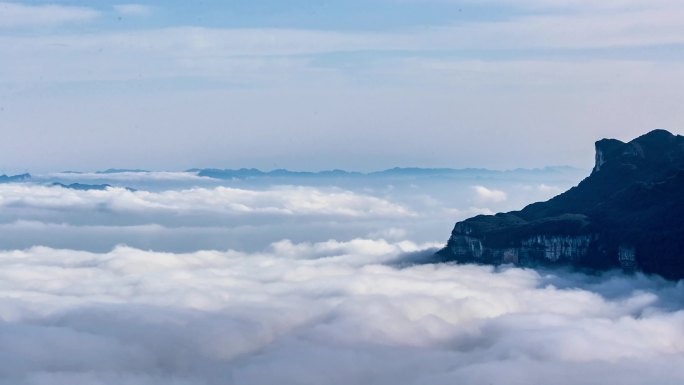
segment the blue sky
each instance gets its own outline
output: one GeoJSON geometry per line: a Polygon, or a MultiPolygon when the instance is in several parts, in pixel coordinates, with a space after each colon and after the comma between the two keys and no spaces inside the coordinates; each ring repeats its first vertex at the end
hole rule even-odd
{"type": "Polygon", "coordinates": [[[309,169],[341,168],[367,170],[397,166],[514,168],[564,164],[588,167],[591,163],[593,141],[604,136],[627,139],[657,127],[681,133],[684,114],[676,103],[684,96],[684,65],[682,61],[684,3],[673,0],[599,2],[584,0],[397,0],[295,1],[151,1],[139,3],[59,1],[0,2],[0,128],[5,138],[0,143],[0,172],[123,167],[178,169],[193,167],[245,167],[309,169]]]}
{"type": "Polygon", "coordinates": [[[103,1],[25,1],[20,4],[37,6],[48,4],[57,4],[67,7],[81,7],[98,11],[96,28],[101,29],[127,28],[132,26],[157,27],[184,25],[198,25],[215,28],[263,28],[267,27],[351,30],[366,30],[401,29],[412,26],[430,26],[472,20],[488,20],[509,17],[519,11],[514,7],[474,2],[451,1],[389,0],[305,1],[301,0],[283,1],[153,1],[130,3],[103,1]]]}

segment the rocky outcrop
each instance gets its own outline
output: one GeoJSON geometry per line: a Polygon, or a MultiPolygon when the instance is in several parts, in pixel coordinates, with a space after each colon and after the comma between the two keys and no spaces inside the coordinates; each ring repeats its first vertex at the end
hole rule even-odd
{"type": "Polygon", "coordinates": [[[482,215],[457,223],[445,248],[434,256],[441,261],[488,263],[511,263],[527,266],[543,264],[565,264],[596,269],[621,268],[629,271],[640,270],[676,279],[684,278],[684,137],[675,135],[663,130],[655,130],[628,143],[613,139],[604,139],[596,142],[595,165],[591,174],[577,186],[546,202],[534,203],[519,211],[488,216],[482,215]]]}

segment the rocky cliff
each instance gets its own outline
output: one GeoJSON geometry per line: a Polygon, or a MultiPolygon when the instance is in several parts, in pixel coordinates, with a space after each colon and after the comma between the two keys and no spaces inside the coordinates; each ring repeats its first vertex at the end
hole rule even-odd
{"type": "Polygon", "coordinates": [[[672,279],[684,278],[684,137],[675,135],[663,130],[656,130],[626,143],[613,139],[604,139],[596,142],[595,166],[591,174],[577,186],[548,201],[532,204],[519,211],[486,216],[482,215],[457,223],[446,246],[434,256],[440,261],[450,261],[498,264],[511,263],[527,266],[542,264],[567,264],[596,269],[621,268],[659,274],[672,279]]]}

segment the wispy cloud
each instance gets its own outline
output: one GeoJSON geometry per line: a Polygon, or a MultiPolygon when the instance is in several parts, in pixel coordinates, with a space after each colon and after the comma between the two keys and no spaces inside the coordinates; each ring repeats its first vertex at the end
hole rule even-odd
{"type": "Polygon", "coordinates": [[[146,5],[140,4],[131,3],[129,4],[122,4],[114,5],[113,7],[116,12],[122,15],[129,16],[144,16],[150,14],[152,11],[152,7],[146,5]]]}
{"type": "Polygon", "coordinates": [[[545,184],[541,184],[537,186],[538,190],[543,193],[548,194],[551,196],[557,195],[563,192],[563,189],[557,186],[549,185],[545,184]]]}
{"type": "Polygon", "coordinates": [[[473,190],[475,191],[477,199],[483,202],[492,202],[497,203],[505,201],[507,199],[507,195],[504,191],[492,189],[482,186],[473,186],[473,190]]]}
{"type": "MultiPolygon", "coordinates": [[[[61,35],[22,37],[1,37],[0,53],[14,59],[4,63],[2,72],[10,79],[80,80],[86,77],[103,80],[120,78],[197,76],[219,78],[240,71],[240,78],[251,69],[262,75],[253,78],[269,81],[268,73],[322,70],[312,64],[311,56],[335,53],[372,52],[377,53],[402,52],[401,58],[420,58],[439,67],[441,61],[428,58],[431,52],[451,53],[466,50],[476,50],[483,53],[514,49],[533,50],[575,50],[614,47],[644,47],[684,43],[684,28],[680,22],[684,15],[684,8],[678,7],[672,9],[618,10],[608,16],[594,13],[571,13],[519,16],[503,21],[477,21],[406,31],[387,32],[335,31],[295,29],[216,29],[200,27],[184,27],[77,35],[61,35]],[[19,65],[27,55],[46,58],[40,74],[28,73],[32,68],[19,65]],[[98,52],[97,56],[92,55],[93,50],[98,52]],[[63,67],[64,74],[57,72],[63,67]]],[[[510,62],[522,68],[545,60],[523,60],[517,56],[503,60],[465,60],[460,66],[480,65],[475,71],[486,71],[499,63],[510,62]]],[[[573,61],[580,61],[589,72],[596,59],[587,61],[581,56],[570,59],[554,59],[572,71],[573,61]]],[[[564,74],[566,69],[553,67],[557,74],[564,74]]],[[[649,62],[649,57],[642,57],[636,61],[649,62]]],[[[7,16],[5,25],[16,18],[7,16]]],[[[96,12],[79,8],[78,12],[96,12]]],[[[44,7],[30,7],[39,11],[44,7]]]]}
{"type": "MultiPolygon", "coordinates": [[[[52,38],[69,41],[74,48],[86,48],[95,44],[105,47],[117,48],[164,50],[172,48],[179,49],[183,52],[194,51],[205,53],[219,51],[231,56],[246,55],[274,55],[305,54],[368,50],[385,50],[446,51],[470,48],[484,49],[519,48],[591,48],[617,46],[637,46],[682,43],[684,39],[680,33],[684,28],[678,21],[684,13],[684,6],[664,9],[658,8],[642,10],[618,10],[609,15],[591,13],[529,14],[517,16],[503,21],[472,21],[451,25],[435,26],[407,31],[375,32],[298,29],[221,29],[201,27],[182,27],[80,36],[57,36],[52,38]]],[[[51,9],[43,7],[26,7],[32,9],[51,9]]]]}
{"type": "Polygon", "coordinates": [[[43,5],[29,5],[20,3],[8,2],[0,2],[0,28],[24,27],[39,26],[48,26],[76,22],[85,22],[95,20],[100,14],[98,11],[91,8],[72,6],[64,6],[55,4],[43,5]]]}
{"type": "Polygon", "coordinates": [[[230,215],[254,214],[295,216],[296,215],[360,217],[374,216],[383,217],[399,217],[416,215],[400,205],[375,197],[338,189],[320,189],[308,187],[285,186],[262,190],[251,190],[225,187],[172,190],[160,192],[138,191],[131,191],[121,188],[109,188],[103,191],[97,190],[84,191],[35,185],[6,184],[0,186],[0,206],[20,208],[28,210],[36,209],[78,211],[102,210],[116,212],[165,212],[189,215],[203,213],[230,215]]]}

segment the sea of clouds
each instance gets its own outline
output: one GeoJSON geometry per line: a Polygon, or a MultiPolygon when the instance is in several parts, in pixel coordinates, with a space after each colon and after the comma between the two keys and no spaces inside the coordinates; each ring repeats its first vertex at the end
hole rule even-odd
{"type": "Polygon", "coordinates": [[[531,201],[545,199],[577,182],[584,172],[580,170],[566,171],[554,172],[490,174],[473,172],[466,177],[428,176],[298,177],[258,178],[220,180],[198,176],[191,172],[161,172],[61,173],[34,176],[33,183],[0,184],[0,249],[21,249],[36,246],[106,252],[121,244],[137,248],[173,252],[187,252],[205,249],[259,251],[270,244],[286,239],[296,242],[320,242],[334,239],[342,241],[358,238],[381,238],[393,241],[409,240],[420,243],[446,241],[454,221],[479,214],[513,209],[531,201]],[[112,185],[108,189],[83,191],[54,186],[55,182],[66,184],[112,185]]]}
{"type": "Polygon", "coordinates": [[[681,384],[684,378],[684,284],[638,274],[629,277],[618,272],[590,275],[569,271],[445,264],[420,266],[412,263],[444,244],[454,220],[471,214],[472,206],[494,211],[518,204],[515,194],[554,194],[548,183],[510,180],[453,183],[451,193],[413,181],[403,184],[396,181],[353,186],[279,184],[257,187],[236,182],[131,191],[118,186],[101,191],[77,191],[41,183],[0,185],[0,309],[0,384],[51,384],[195,385],[234,384],[625,384],[681,384]],[[448,221],[443,230],[430,235],[416,230],[424,226],[431,229],[448,221]]]}

